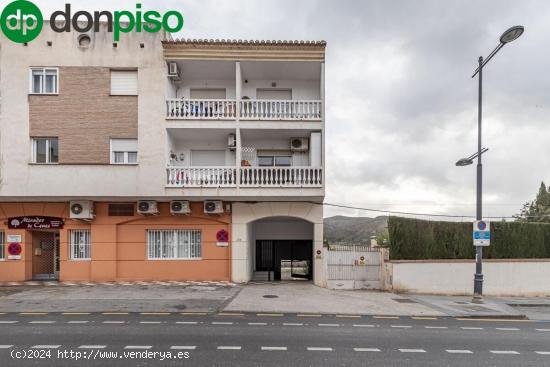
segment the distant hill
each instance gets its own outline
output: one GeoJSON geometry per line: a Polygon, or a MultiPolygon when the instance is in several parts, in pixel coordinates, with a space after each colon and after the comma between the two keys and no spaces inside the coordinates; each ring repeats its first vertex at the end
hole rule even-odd
{"type": "Polygon", "coordinates": [[[387,216],[379,216],[374,218],[364,217],[333,216],[333,217],[324,218],[324,237],[329,243],[338,242],[345,242],[368,243],[371,237],[379,234],[385,231],[387,224],[387,216]]]}

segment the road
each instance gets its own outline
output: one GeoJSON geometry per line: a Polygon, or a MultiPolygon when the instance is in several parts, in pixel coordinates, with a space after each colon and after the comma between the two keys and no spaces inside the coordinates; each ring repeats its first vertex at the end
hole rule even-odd
{"type": "Polygon", "coordinates": [[[441,317],[429,318],[293,314],[181,313],[8,313],[0,315],[0,359],[2,366],[150,366],[397,366],[539,366],[550,365],[550,323],[530,320],[470,320],[441,317]],[[44,358],[20,359],[24,354],[44,358]],[[169,353],[173,359],[165,359],[169,353]]]}

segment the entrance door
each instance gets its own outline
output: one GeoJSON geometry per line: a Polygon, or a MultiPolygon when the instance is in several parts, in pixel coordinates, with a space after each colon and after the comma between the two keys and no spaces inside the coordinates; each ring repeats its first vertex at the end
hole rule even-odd
{"type": "Polygon", "coordinates": [[[42,280],[53,280],[58,279],[59,273],[59,232],[33,231],[32,234],[32,261],[33,279],[42,280]]]}
{"type": "Polygon", "coordinates": [[[308,279],[312,279],[312,240],[256,240],[256,271],[265,271],[269,272],[269,279],[277,280],[308,279]],[[270,277],[273,273],[273,278],[270,277]]]}

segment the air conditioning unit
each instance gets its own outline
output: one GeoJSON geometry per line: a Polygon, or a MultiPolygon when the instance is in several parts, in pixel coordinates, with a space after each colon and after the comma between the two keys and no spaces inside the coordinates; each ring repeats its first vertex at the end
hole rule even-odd
{"type": "Polygon", "coordinates": [[[174,80],[178,80],[181,78],[180,73],[180,71],[177,63],[175,62],[169,62],[168,65],[168,77],[169,77],[174,80]]]}
{"type": "Polygon", "coordinates": [[[207,214],[223,214],[224,212],[223,206],[223,202],[221,201],[205,201],[204,204],[204,213],[207,214]]]}
{"type": "Polygon", "coordinates": [[[82,200],[80,201],[70,201],[70,218],[72,219],[91,220],[95,218],[93,207],[93,202],[88,200],[82,200]]]}
{"type": "Polygon", "coordinates": [[[137,212],[142,215],[155,215],[159,213],[156,201],[150,201],[145,200],[141,201],[138,201],[137,212]]]}
{"type": "Polygon", "coordinates": [[[234,134],[229,134],[228,136],[228,140],[227,145],[230,150],[232,150],[236,149],[236,135],[234,134]]]}
{"type": "Polygon", "coordinates": [[[170,211],[172,215],[177,215],[190,214],[191,210],[189,201],[184,201],[179,200],[175,201],[171,201],[170,204],[170,211]]]}
{"type": "Polygon", "coordinates": [[[290,143],[290,150],[293,151],[308,151],[309,147],[309,143],[308,138],[291,138],[290,143]]]}

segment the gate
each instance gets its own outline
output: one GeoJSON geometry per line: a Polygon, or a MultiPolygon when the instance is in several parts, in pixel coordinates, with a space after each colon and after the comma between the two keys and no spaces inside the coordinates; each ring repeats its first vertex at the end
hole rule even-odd
{"type": "Polygon", "coordinates": [[[380,248],[375,248],[365,245],[330,245],[327,250],[327,284],[328,288],[341,289],[381,289],[381,266],[383,262],[383,254],[380,248]]]}

